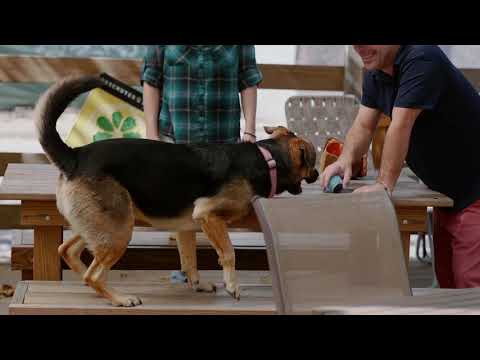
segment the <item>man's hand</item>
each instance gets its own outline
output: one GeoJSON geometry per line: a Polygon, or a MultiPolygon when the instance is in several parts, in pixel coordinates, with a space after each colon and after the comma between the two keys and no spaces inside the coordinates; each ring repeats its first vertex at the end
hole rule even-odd
{"type": "Polygon", "coordinates": [[[345,188],[350,180],[352,175],[352,163],[344,158],[340,157],[336,162],[326,167],[322,174],[321,173],[320,182],[322,189],[326,189],[331,177],[337,175],[341,176],[343,179],[343,187],[345,188]]]}
{"type": "MultiPolygon", "coordinates": [[[[379,183],[376,183],[372,185],[367,185],[357,188],[359,189],[354,190],[354,193],[361,193],[372,192],[385,191],[385,189],[384,185],[379,183]]],[[[389,191],[387,191],[388,195],[391,196],[391,192],[389,191]]]]}

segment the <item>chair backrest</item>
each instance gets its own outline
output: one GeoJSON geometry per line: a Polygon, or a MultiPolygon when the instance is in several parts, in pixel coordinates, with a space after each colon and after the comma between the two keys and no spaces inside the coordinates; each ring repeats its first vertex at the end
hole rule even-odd
{"type": "MultiPolygon", "coordinates": [[[[320,156],[327,139],[331,137],[335,137],[344,140],[358,113],[360,102],[354,95],[341,95],[339,96],[295,96],[291,97],[286,101],[285,108],[287,127],[298,135],[302,136],[310,140],[314,145],[317,151],[317,165],[319,165],[320,156]]],[[[375,170],[371,151],[368,152],[368,169],[369,173],[375,170]]]]}
{"type": "Polygon", "coordinates": [[[326,305],[355,304],[366,303],[394,297],[411,295],[406,267],[403,254],[398,222],[392,202],[385,192],[375,193],[356,193],[324,194],[307,197],[296,197],[265,199],[256,199],[253,204],[264,233],[275,300],[278,312],[282,314],[311,313],[313,308],[326,305]]]}
{"type": "Polygon", "coordinates": [[[285,109],[287,124],[288,128],[294,132],[309,139],[315,146],[320,153],[326,141],[330,137],[335,137],[344,139],[358,112],[359,106],[359,102],[355,96],[349,95],[343,95],[341,96],[294,96],[289,98],[286,102],[285,109]]]}

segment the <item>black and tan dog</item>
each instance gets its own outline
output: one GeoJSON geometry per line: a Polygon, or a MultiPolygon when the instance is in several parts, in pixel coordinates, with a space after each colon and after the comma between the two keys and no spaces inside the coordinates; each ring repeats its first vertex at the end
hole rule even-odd
{"type": "MultiPolygon", "coordinates": [[[[272,137],[256,144],[246,143],[230,145],[189,145],[171,144],[143,139],[116,139],[100,141],[78,148],[71,148],[63,142],[56,130],[56,122],[69,103],[79,94],[104,85],[99,77],[79,77],[65,79],[53,85],[40,99],[36,108],[36,120],[40,142],[49,159],[61,172],[57,188],[57,207],[70,224],[75,235],[60,246],[59,253],[70,267],[90,286],[116,306],[135,306],[142,302],[137,296],[121,294],[106,286],[107,273],[124,253],[131,238],[135,220],[140,220],[153,226],[167,228],[173,231],[190,230],[203,230],[218,254],[220,263],[223,267],[225,288],[235,298],[239,299],[239,290],[235,274],[235,254],[226,229],[230,222],[239,220],[251,211],[251,199],[255,196],[268,197],[272,187],[271,170],[259,146],[268,151],[276,162],[277,194],[287,191],[293,194],[300,194],[302,179],[310,183],[317,180],[319,174],[315,169],[316,151],[311,143],[296,136],[283,127],[265,128],[272,137]],[[80,259],[80,255],[86,246],[95,258],[87,269],[80,259]]],[[[178,238],[178,243],[182,266],[188,278],[188,284],[197,291],[216,291],[212,284],[201,282],[196,267],[196,243],[191,239],[178,238]]]]}

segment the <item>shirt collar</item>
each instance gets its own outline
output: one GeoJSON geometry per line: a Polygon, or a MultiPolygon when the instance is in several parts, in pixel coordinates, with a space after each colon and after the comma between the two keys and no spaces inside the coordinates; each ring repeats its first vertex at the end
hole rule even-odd
{"type": "Polygon", "coordinates": [[[393,77],[390,75],[380,70],[375,70],[374,76],[376,79],[386,83],[392,83],[394,79],[394,78],[398,73],[398,68],[400,67],[404,60],[407,54],[407,45],[400,45],[400,47],[396,55],[395,54],[394,67],[394,75],[393,77]]]}

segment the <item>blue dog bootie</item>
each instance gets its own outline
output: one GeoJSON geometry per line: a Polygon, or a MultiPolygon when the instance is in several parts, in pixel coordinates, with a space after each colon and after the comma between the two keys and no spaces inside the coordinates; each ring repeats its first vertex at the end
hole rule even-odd
{"type": "Polygon", "coordinates": [[[184,283],[188,282],[188,279],[186,273],[182,271],[172,271],[170,275],[170,282],[173,283],[184,283]]]}

